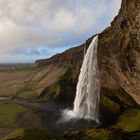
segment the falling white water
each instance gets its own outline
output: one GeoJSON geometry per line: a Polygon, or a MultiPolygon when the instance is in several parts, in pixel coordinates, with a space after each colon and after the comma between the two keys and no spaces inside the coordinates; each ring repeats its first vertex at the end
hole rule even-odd
{"type": "Polygon", "coordinates": [[[99,74],[97,58],[97,52],[98,40],[98,36],[97,36],[93,38],[92,42],[89,47],[83,61],[79,78],[77,86],[76,97],[75,96],[74,106],[73,110],[65,110],[63,113],[64,118],[68,121],[68,119],[76,118],[83,119],[91,119],[97,121],[95,122],[99,122],[99,110],[100,92],[100,87],[99,74]]]}

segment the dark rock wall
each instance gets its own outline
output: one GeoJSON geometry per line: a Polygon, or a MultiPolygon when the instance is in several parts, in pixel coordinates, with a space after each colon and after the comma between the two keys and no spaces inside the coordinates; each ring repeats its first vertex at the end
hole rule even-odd
{"type": "Polygon", "coordinates": [[[101,73],[101,77],[102,87],[106,89],[112,90],[117,89],[124,92],[129,94],[130,95],[139,103],[140,103],[140,1],[138,0],[123,0],[119,14],[115,18],[111,24],[111,26],[109,27],[100,34],[99,38],[98,57],[99,65],[101,73]]]}

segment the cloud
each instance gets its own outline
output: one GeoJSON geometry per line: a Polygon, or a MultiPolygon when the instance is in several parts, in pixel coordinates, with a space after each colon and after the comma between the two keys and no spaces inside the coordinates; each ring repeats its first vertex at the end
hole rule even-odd
{"type": "MultiPolygon", "coordinates": [[[[16,57],[15,53],[19,55],[24,55],[24,57],[28,56],[28,61],[33,61],[33,59],[30,59],[30,56],[33,55],[35,59],[39,57],[47,57],[57,52],[57,51],[61,51],[72,45],[79,44],[92,35],[97,32],[102,31],[105,27],[109,25],[109,24],[113,18],[117,13],[119,9],[121,0],[87,0],[66,0],[68,1],[60,0],[4,0],[0,0],[0,55],[9,61],[8,55],[16,57]]],[[[1,58],[0,62],[3,60],[1,58]]],[[[15,61],[15,58],[12,59],[15,61]]]]}

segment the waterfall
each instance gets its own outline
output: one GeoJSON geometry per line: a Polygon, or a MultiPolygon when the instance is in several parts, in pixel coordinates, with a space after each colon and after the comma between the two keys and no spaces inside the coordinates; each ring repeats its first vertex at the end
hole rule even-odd
{"type": "Polygon", "coordinates": [[[63,117],[64,115],[66,120],[67,120],[71,118],[85,119],[89,119],[94,120],[97,122],[99,122],[99,110],[100,92],[100,85],[99,74],[97,58],[97,52],[98,40],[98,36],[97,36],[93,38],[92,42],[89,47],[84,58],[83,63],[81,68],[77,86],[76,97],[75,96],[74,106],[73,110],[67,110],[63,111],[63,117]]]}
{"type": "Polygon", "coordinates": [[[99,76],[97,60],[97,52],[98,40],[98,36],[97,36],[95,37],[94,37],[91,44],[90,45],[84,58],[83,64],[82,65],[80,74],[77,86],[77,90],[75,99],[74,103],[74,107],[73,111],[76,116],[80,118],[94,119],[97,120],[99,119],[99,109],[100,91],[100,87],[99,76]]]}

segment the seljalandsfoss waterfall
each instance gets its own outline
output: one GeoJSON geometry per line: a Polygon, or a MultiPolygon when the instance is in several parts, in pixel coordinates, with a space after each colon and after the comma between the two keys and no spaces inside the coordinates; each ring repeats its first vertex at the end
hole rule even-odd
{"type": "Polygon", "coordinates": [[[93,40],[88,49],[86,54],[81,68],[81,72],[79,78],[77,86],[77,90],[75,99],[74,103],[74,107],[73,111],[76,116],[76,117],[88,119],[93,119],[98,121],[99,119],[99,110],[100,92],[100,87],[99,74],[97,60],[97,52],[98,40],[98,36],[95,36],[93,40]]]}
{"type": "Polygon", "coordinates": [[[77,87],[76,95],[74,103],[74,106],[73,110],[68,110],[68,109],[63,111],[63,115],[64,121],[69,121],[69,120],[74,118],[79,119],[86,119],[93,120],[97,122],[99,122],[99,111],[100,93],[100,85],[99,74],[97,58],[97,52],[98,40],[98,36],[97,36],[93,38],[92,42],[89,47],[84,58],[80,73],[78,82],[77,87]]]}

